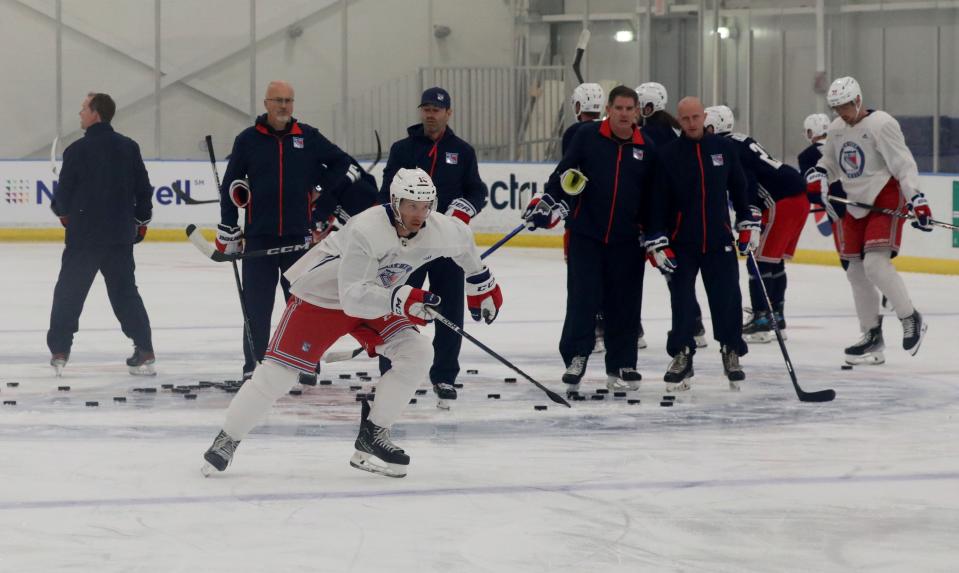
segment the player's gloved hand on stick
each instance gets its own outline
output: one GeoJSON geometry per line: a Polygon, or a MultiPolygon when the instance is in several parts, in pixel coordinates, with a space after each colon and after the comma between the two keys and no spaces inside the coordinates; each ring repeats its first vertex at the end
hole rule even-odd
{"type": "Polygon", "coordinates": [[[925,232],[929,232],[933,230],[932,219],[932,212],[927,200],[922,192],[917,192],[910,200],[910,206],[916,218],[911,224],[913,227],[925,232]]]}
{"type": "Polygon", "coordinates": [[[750,207],[751,213],[750,218],[739,221],[736,226],[738,232],[737,245],[738,251],[740,255],[745,255],[756,250],[759,246],[761,234],[761,212],[755,207],[750,207]]]}
{"type": "Polygon", "coordinates": [[[806,190],[812,201],[817,202],[822,204],[828,215],[832,220],[837,221],[845,214],[845,205],[840,203],[833,203],[830,199],[830,191],[826,174],[821,168],[812,167],[805,173],[806,183],[806,190]],[[819,198],[817,201],[815,197],[819,198]]]}
{"type": "Polygon", "coordinates": [[[503,300],[500,288],[490,271],[486,267],[482,271],[466,278],[467,305],[474,321],[484,320],[488,324],[492,323],[497,316],[503,300]]]}
{"type": "Polygon", "coordinates": [[[674,252],[669,246],[669,239],[665,236],[660,234],[652,237],[645,242],[647,254],[647,258],[652,266],[656,268],[665,275],[671,274],[677,267],[677,263],[674,252]]]}
{"type": "Polygon", "coordinates": [[[135,237],[133,243],[136,244],[142,242],[145,238],[150,220],[145,221],[135,220],[137,233],[135,237]]]}
{"type": "Polygon", "coordinates": [[[450,204],[445,214],[458,219],[468,225],[473,217],[476,215],[476,209],[470,202],[462,198],[455,198],[450,204]]]}
{"type": "Polygon", "coordinates": [[[553,228],[561,221],[565,219],[569,212],[568,204],[561,200],[557,202],[550,194],[543,194],[533,197],[523,213],[523,218],[526,222],[527,228],[531,230],[539,228],[553,228]]]}
{"type": "Polygon", "coordinates": [[[217,227],[217,234],[215,242],[216,249],[227,255],[238,254],[242,253],[243,249],[242,240],[242,230],[237,226],[230,226],[220,223],[217,227]]]}
{"type": "Polygon", "coordinates": [[[395,315],[406,316],[414,325],[424,326],[433,319],[427,311],[428,308],[438,306],[441,301],[440,297],[434,293],[407,285],[403,285],[394,291],[392,298],[392,313],[395,315]]]}

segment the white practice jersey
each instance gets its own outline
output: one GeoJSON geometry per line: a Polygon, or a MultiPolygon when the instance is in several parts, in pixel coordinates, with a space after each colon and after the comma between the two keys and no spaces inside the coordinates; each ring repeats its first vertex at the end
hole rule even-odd
{"type": "MultiPolygon", "coordinates": [[[[829,126],[825,143],[821,148],[822,156],[817,165],[826,170],[829,183],[840,180],[849,200],[872,204],[890,178],[895,178],[899,183],[903,197],[908,201],[919,190],[918,168],[913,156],[906,144],[898,121],[885,111],[873,111],[854,126],[850,126],[838,117],[829,126]]],[[[863,218],[869,211],[849,205],[848,212],[856,218],[863,218]]]]}
{"type": "Polygon", "coordinates": [[[352,217],[343,229],[330,235],[296,262],[283,274],[291,283],[290,292],[302,300],[319,307],[343,310],[348,315],[360,318],[373,319],[392,314],[391,302],[394,291],[405,284],[411,273],[432,260],[448,256],[469,276],[483,271],[485,267],[476,248],[472,231],[461,221],[436,212],[431,213],[424,226],[413,238],[405,239],[396,235],[391,208],[380,204],[352,217]]]}

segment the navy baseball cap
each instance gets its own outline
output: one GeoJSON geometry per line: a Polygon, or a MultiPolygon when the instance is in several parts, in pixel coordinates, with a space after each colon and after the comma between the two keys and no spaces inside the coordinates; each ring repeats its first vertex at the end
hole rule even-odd
{"type": "Polygon", "coordinates": [[[449,93],[441,87],[433,87],[424,91],[421,97],[421,102],[418,107],[422,107],[426,105],[430,105],[445,109],[449,109],[451,106],[451,99],[449,93]]]}

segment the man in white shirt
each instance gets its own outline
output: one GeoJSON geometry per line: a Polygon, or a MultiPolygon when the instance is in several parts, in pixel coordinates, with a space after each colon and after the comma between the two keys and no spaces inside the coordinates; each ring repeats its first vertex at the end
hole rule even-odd
{"type": "Polygon", "coordinates": [[[463,269],[466,277],[467,305],[474,319],[493,322],[502,303],[501,291],[489,269],[482,263],[469,227],[460,220],[436,212],[436,188],[424,170],[399,169],[390,186],[390,204],[373,207],[353,217],[341,232],[332,234],[293,265],[284,275],[291,283],[291,299],[267,349],[264,362],[231,402],[223,428],[205,455],[204,476],[226,469],[240,440],[264,417],[274,402],[296,383],[299,372],[312,372],[323,353],[342,336],[349,334],[362,344],[370,356],[381,355],[390,359],[393,367],[380,378],[373,408],[363,401],[360,429],[351,463],[355,468],[392,477],[405,477],[410,457],[390,440],[390,427],[399,417],[419,383],[427,378],[433,352],[430,341],[415,329],[431,320],[431,308],[440,304],[439,295],[405,284],[410,274],[431,260],[447,256],[463,269]]]}
{"type": "MultiPolygon", "coordinates": [[[[834,210],[835,205],[828,200],[828,183],[840,180],[849,200],[903,212],[910,208],[917,219],[912,226],[924,231],[931,230],[932,213],[926,199],[919,189],[918,167],[905,142],[899,123],[886,112],[864,108],[860,86],[853,77],[843,77],[834,81],[827,94],[828,104],[838,116],[829,127],[818,165],[806,175],[810,189],[822,193],[827,210],[834,210]]],[[[884,362],[880,309],[880,292],[888,298],[903,326],[903,348],[912,355],[917,354],[927,327],[919,312],[914,308],[902,279],[890,261],[899,251],[904,219],[850,205],[841,217],[842,234],[840,256],[848,262],[847,277],[851,285],[863,337],[858,343],[845,349],[846,361],[851,364],[880,364],[884,362]]]]}

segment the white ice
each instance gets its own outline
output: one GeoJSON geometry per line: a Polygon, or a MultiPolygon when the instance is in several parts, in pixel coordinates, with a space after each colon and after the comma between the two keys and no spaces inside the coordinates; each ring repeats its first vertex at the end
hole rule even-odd
{"type": "MultiPolygon", "coordinates": [[[[959,330],[959,277],[906,274],[910,295],[929,323],[929,334],[916,358],[900,350],[901,328],[892,315],[886,317],[887,365],[841,371],[842,347],[859,338],[848,285],[838,267],[790,266],[787,310],[789,350],[805,390],[834,388],[839,395],[833,404],[799,403],[776,344],[754,345],[743,361],[748,378],[742,393],[728,391],[715,342],[696,356],[696,383],[672,408],[661,407],[669,310],[664,282],[654,270],[647,273],[643,322],[650,348],[640,352],[641,404],[630,406],[623,399],[576,402],[570,410],[551,403],[529,382],[503,383],[513,372],[464,342],[461,397],[449,412],[436,409],[432,396],[420,397],[394,429],[394,438],[413,457],[408,477],[397,480],[360,472],[348,467],[360,409],[341,374],[377,370],[374,360],[359,359],[326,367],[322,376],[335,378],[333,387],[304,388],[303,396],[282,398],[263,425],[243,442],[229,471],[206,480],[200,475],[201,456],[218,430],[231,395],[215,389],[201,389],[195,402],[163,390],[152,396],[134,392],[132,388],[239,378],[241,325],[230,266],[204,260],[188,243],[137,246],[138,282],[152,320],[159,374],[155,379],[132,378],[123,363],[131,348],[112,315],[100,278],[88,297],[70,362],[61,380],[53,377],[44,338],[62,246],[51,244],[0,244],[2,319],[0,326],[0,398],[17,402],[0,409],[0,571],[226,571],[570,571],[955,571],[959,552],[959,391],[956,334],[959,330]]],[[[557,350],[565,303],[565,270],[559,250],[503,249],[489,260],[506,294],[501,316],[492,326],[469,323],[466,329],[537,379],[558,390],[563,369],[557,350]]],[[[599,388],[605,379],[601,355],[592,357],[586,386],[599,388]]]]}

